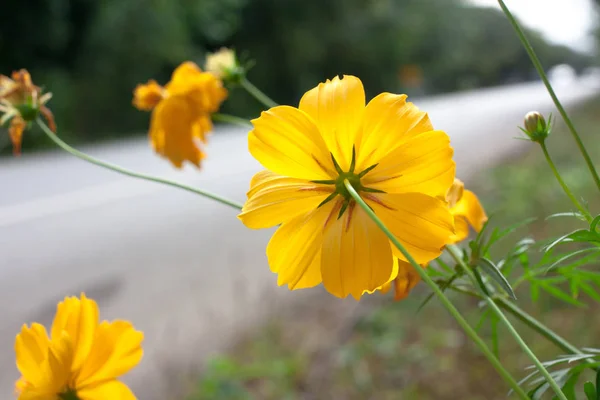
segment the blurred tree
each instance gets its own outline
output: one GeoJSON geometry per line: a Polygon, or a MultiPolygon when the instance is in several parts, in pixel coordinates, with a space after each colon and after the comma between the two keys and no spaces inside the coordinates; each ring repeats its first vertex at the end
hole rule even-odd
{"type": "MultiPolygon", "coordinates": [[[[460,0],[104,0],[3,0],[3,11],[0,15],[0,69],[4,74],[21,67],[29,68],[37,82],[43,82],[56,95],[51,104],[56,114],[63,135],[77,131],[77,139],[88,140],[100,135],[115,135],[144,130],[148,116],[133,109],[130,104],[132,91],[136,84],[151,78],[166,82],[173,67],[187,59],[201,63],[205,52],[226,45],[235,47],[243,56],[256,60],[257,67],[250,71],[250,78],[279,102],[295,103],[302,93],[320,81],[338,74],[354,74],[361,77],[370,95],[383,91],[407,92],[411,94],[433,93],[526,80],[535,76],[525,53],[506,20],[496,9],[468,7],[460,0]]],[[[527,32],[546,66],[567,62],[582,68],[590,60],[566,47],[548,45],[536,32],[527,32]]],[[[256,114],[260,106],[247,96],[235,95],[225,104],[228,111],[247,116],[256,114]]]]}

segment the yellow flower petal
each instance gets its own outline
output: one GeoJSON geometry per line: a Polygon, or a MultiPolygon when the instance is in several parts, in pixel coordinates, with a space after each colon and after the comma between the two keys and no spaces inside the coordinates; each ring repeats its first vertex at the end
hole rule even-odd
{"type": "Polygon", "coordinates": [[[345,74],[341,80],[337,76],[330,81],[328,80],[324,83],[320,83],[317,87],[307,92],[301,99],[299,108],[311,116],[317,124],[329,150],[344,171],[348,171],[352,157],[352,150],[360,134],[360,123],[365,106],[365,92],[361,81],[356,77],[345,74]]]}
{"type": "Polygon", "coordinates": [[[202,71],[195,63],[187,61],[183,63],[174,70],[171,80],[165,87],[171,97],[178,96],[184,97],[194,105],[193,109],[200,113],[213,113],[217,111],[222,103],[227,97],[227,91],[223,86],[222,82],[218,77],[211,73],[202,71]]]}
{"type": "Polygon", "coordinates": [[[357,170],[361,171],[378,162],[388,154],[417,134],[434,130],[427,114],[421,111],[411,103],[406,101],[407,95],[396,95],[388,93],[382,93],[371,100],[366,107],[362,121],[362,136],[357,149],[357,170]]]}
{"type": "Polygon", "coordinates": [[[469,235],[469,225],[465,217],[461,216],[454,216],[455,232],[456,233],[449,238],[449,243],[452,244],[460,242],[466,239],[469,235]]]}
{"type": "MultiPolygon", "coordinates": [[[[444,202],[436,198],[419,193],[404,193],[402,194],[388,194],[364,196],[366,201],[373,209],[386,226],[398,239],[416,261],[420,264],[426,263],[440,255],[442,247],[447,243],[449,238],[454,232],[453,218],[444,202]]],[[[393,254],[405,262],[406,258],[392,245],[393,254]]]]}
{"type": "Polygon", "coordinates": [[[45,328],[41,324],[35,323],[29,328],[24,324],[21,331],[16,337],[15,343],[16,363],[17,367],[21,373],[25,381],[34,383],[38,382],[40,377],[43,376],[42,365],[47,358],[48,350],[50,342],[45,328]]]}
{"type": "Polygon", "coordinates": [[[332,179],[333,164],[330,155],[317,127],[310,117],[301,111],[290,106],[279,106],[262,113],[258,119],[251,120],[254,126],[248,137],[250,153],[266,168],[281,175],[310,180],[332,179]]]}
{"type": "Polygon", "coordinates": [[[20,155],[22,142],[23,133],[26,127],[26,123],[20,115],[18,115],[13,117],[9,126],[9,136],[13,145],[13,155],[20,155]]]}
{"type": "Polygon", "coordinates": [[[48,358],[48,370],[47,375],[48,381],[47,388],[43,391],[58,393],[64,390],[70,382],[72,371],[72,367],[76,352],[72,339],[66,331],[62,331],[59,337],[53,336],[49,347],[48,358]]]}
{"type": "Polygon", "coordinates": [[[135,396],[128,386],[121,382],[116,380],[112,380],[92,387],[77,391],[77,397],[81,400],[136,400],[135,396]]]}
{"type": "Polygon", "coordinates": [[[278,285],[287,284],[290,290],[313,287],[321,283],[321,248],[323,244],[323,228],[333,208],[332,201],[308,214],[297,217],[281,225],[271,239],[267,247],[267,255],[271,271],[278,274],[278,285]]]}
{"type": "Polygon", "coordinates": [[[72,370],[75,371],[79,369],[90,351],[95,335],[96,326],[98,325],[99,313],[97,305],[95,301],[87,298],[83,293],[81,299],[74,297],[65,298],[64,301],[58,304],[51,331],[52,340],[60,338],[63,332],[67,332],[74,350],[74,356],[72,370]]]}
{"type": "Polygon", "coordinates": [[[418,192],[437,197],[445,196],[455,177],[455,164],[452,158],[453,150],[450,146],[450,140],[447,134],[441,131],[429,131],[412,137],[380,160],[376,167],[363,178],[362,183],[367,187],[384,191],[388,193],[401,193],[418,192]]]}
{"type": "Polygon", "coordinates": [[[154,80],[150,80],[145,84],[138,84],[134,90],[134,94],[133,105],[140,110],[149,111],[155,107],[164,97],[166,93],[165,89],[161,86],[154,80]]]}
{"type": "MultiPolygon", "coordinates": [[[[457,199],[455,205],[449,209],[455,219],[456,233],[451,238],[451,243],[457,243],[467,238],[469,234],[469,224],[476,232],[480,232],[488,218],[483,207],[475,194],[471,191],[464,189],[460,194],[456,194],[451,190],[446,198],[457,199]]],[[[457,187],[463,188],[459,184],[457,187]]]]}
{"type": "Polygon", "coordinates": [[[78,390],[82,390],[90,386],[109,380],[115,379],[124,374],[137,365],[142,358],[143,352],[141,345],[143,338],[143,333],[135,330],[131,323],[119,320],[111,322],[104,321],[99,324],[93,346],[87,359],[77,377],[76,386],[78,390]]]}
{"type": "Polygon", "coordinates": [[[366,291],[373,291],[389,281],[393,268],[392,252],[389,241],[385,235],[359,206],[350,206],[341,218],[330,221],[325,229],[322,253],[321,271],[325,288],[333,295],[343,298],[350,294],[357,299],[366,291]]]}
{"type": "Polygon", "coordinates": [[[305,180],[280,176],[274,177],[269,175],[269,178],[261,181],[255,188],[250,189],[252,194],[245,203],[241,214],[237,217],[248,227],[254,229],[268,228],[288,221],[299,215],[305,214],[316,208],[333,190],[323,185],[315,184],[305,180]]]}
{"type": "Polygon", "coordinates": [[[188,161],[194,165],[200,168],[200,161],[204,158],[204,154],[194,140],[195,136],[197,136],[198,120],[202,116],[193,110],[191,104],[183,97],[169,97],[158,104],[153,113],[150,128],[150,141],[155,151],[160,155],[168,159],[176,168],[181,168],[184,161],[188,161]]]}
{"type": "Polygon", "coordinates": [[[446,195],[446,200],[450,208],[456,207],[455,206],[463,196],[464,190],[464,183],[456,177],[446,195]]]}
{"type": "Polygon", "coordinates": [[[394,287],[395,293],[394,300],[401,300],[407,297],[411,290],[419,283],[421,279],[419,274],[415,270],[413,266],[409,263],[401,260],[395,259],[395,262],[398,263],[398,275],[394,281],[394,287]]]}

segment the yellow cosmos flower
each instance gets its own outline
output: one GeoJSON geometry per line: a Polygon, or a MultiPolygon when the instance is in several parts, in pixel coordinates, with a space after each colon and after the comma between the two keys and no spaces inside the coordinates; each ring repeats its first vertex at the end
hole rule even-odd
{"type": "Polygon", "coordinates": [[[148,111],[153,110],[149,134],[151,143],[155,151],[160,155],[168,159],[175,167],[181,168],[185,160],[198,167],[205,156],[200,142],[206,143],[206,134],[212,130],[211,114],[217,111],[227,96],[227,92],[220,79],[213,74],[203,71],[195,64],[191,62],[185,62],[174,71],[170,82],[163,87],[153,80],[137,86],[134,91],[133,105],[140,110],[148,111]]]}
{"type": "Polygon", "coordinates": [[[382,93],[365,105],[365,94],[361,81],[353,75],[319,84],[302,97],[299,107],[279,106],[272,108],[253,121],[254,128],[249,134],[249,151],[267,169],[253,176],[247,200],[239,217],[247,227],[258,229],[281,225],[270,240],[267,249],[268,260],[272,271],[278,274],[278,285],[287,284],[290,289],[308,288],[322,283],[329,292],[339,297],[351,296],[358,298],[366,291],[372,291],[394,278],[393,256],[406,260],[363,210],[355,204],[343,183],[347,180],[419,263],[425,263],[438,256],[453,231],[453,220],[443,199],[454,179],[455,169],[448,137],[444,132],[434,131],[426,113],[420,111],[402,95],[382,93]]]}
{"type": "Polygon", "coordinates": [[[420,276],[411,264],[405,261],[395,259],[395,261],[398,265],[398,274],[394,280],[383,285],[381,289],[381,293],[387,293],[393,286],[394,290],[394,299],[398,301],[407,297],[410,292],[421,280],[420,276]]]}
{"type": "Polygon", "coordinates": [[[483,207],[475,194],[471,191],[464,189],[464,183],[458,179],[455,179],[446,197],[451,212],[454,218],[455,228],[455,234],[451,236],[449,243],[457,243],[467,238],[469,234],[469,225],[477,232],[480,232],[488,218],[483,207]]]}
{"type": "Polygon", "coordinates": [[[138,364],[142,357],[141,343],[144,335],[138,331],[127,321],[99,322],[99,314],[96,302],[87,298],[82,293],[81,298],[70,297],[59,303],[49,338],[44,326],[34,322],[29,328],[25,324],[15,341],[16,363],[22,376],[16,384],[16,390],[19,400],[130,400],[136,398],[128,387],[117,379],[138,364]]]}
{"type": "Polygon", "coordinates": [[[51,93],[42,94],[41,88],[33,84],[31,77],[27,70],[22,69],[12,73],[12,79],[4,75],[0,75],[0,112],[4,114],[0,119],[0,126],[10,120],[9,131],[9,135],[13,145],[13,151],[15,155],[20,154],[23,133],[27,126],[27,123],[33,121],[41,114],[46,120],[50,129],[56,133],[56,126],[52,112],[45,105],[52,97],[51,93]]]}

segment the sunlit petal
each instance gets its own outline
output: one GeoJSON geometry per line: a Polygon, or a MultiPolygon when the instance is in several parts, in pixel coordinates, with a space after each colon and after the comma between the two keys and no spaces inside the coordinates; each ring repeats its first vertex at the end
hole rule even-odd
{"type": "Polygon", "coordinates": [[[452,158],[453,150],[450,146],[450,140],[447,134],[441,131],[430,131],[414,136],[386,155],[382,160],[378,162],[376,167],[364,177],[362,182],[367,187],[384,191],[388,193],[401,193],[418,192],[433,196],[444,197],[455,178],[455,164],[452,158]]]}
{"type": "Polygon", "coordinates": [[[349,75],[344,75],[342,79],[337,76],[330,81],[328,80],[324,83],[320,83],[317,87],[307,92],[301,99],[299,108],[311,116],[316,122],[329,150],[334,156],[344,171],[348,170],[352,157],[352,150],[360,135],[360,123],[365,106],[365,92],[361,81],[356,77],[349,75]]]}
{"type": "MultiPolygon", "coordinates": [[[[415,260],[420,264],[426,263],[440,255],[443,247],[454,232],[453,218],[444,202],[436,198],[419,193],[405,193],[401,194],[388,194],[368,197],[366,200],[386,226],[403,245],[415,260]]],[[[394,254],[403,261],[407,261],[400,251],[393,246],[394,254]]]]}
{"type": "Polygon", "coordinates": [[[249,193],[249,197],[242,209],[242,213],[238,216],[247,227],[257,229],[271,227],[277,225],[314,210],[333,190],[323,185],[315,184],[305,180],[258,172],[259,178],[255,178],[255,184],[249,193]]]}
{"type": "Polygon", "coordinates": [[[378,288],[390,280],[393,269],[393,262],[392,253],[389,241],[385,235],[360,207],[356,206],[350,208],[342,217],[329,223],[325,231],[322,255],[321,268],[324,286],[331,293],[338,297],[344,298],[350,294],[357,299],[366,291],[372,291],[378,288]]]}
{"type": "Polygon", "coordinates": [[[382,93],[371,100],[365,108],[361,129],[362,136],[357,149],[357,167],[359,171],[377,163],[388,154],[417,134],[434,130],[427,114],[421,111],[412,103],[406,101],[407,95],[396,95],[388,93],[382,93]]]}
{"type": "Polygon", "coordinates": [[[262,113],[259,118],[252,120],[254,128],[249,134],[249,151],[265,168],[282,175],[309,180],[315,180],[332,179],[333,163],[318,128],[310,117],[301,111],[292,107],[284,106],[278,106],[262,113]]]}
{"type": "Polygon", "coordinates": [[[287,284],[290,289],[297,289],[313,287],[321,283],[321,249],[323,245],[323,229],[333,207],[333,203],[329,203],[305,215],[297,217],[285,223],[279,227],[271,239],[267,247],[267,254],[271,271],[278,274],[278,285],[287,284]]]}

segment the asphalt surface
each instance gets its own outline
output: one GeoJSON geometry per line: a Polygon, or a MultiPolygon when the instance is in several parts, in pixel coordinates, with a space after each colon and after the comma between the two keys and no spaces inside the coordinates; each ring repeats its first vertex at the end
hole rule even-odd
{"type": "MultiPolygon", "coordinates": [[[[243,329],[276,309],[286,309],[294,299],[310,296],[310,290],[300,294],[276,287],[276,277],[269,272],[264,251],[271,231],[250,231],[238,221],[234,209],[188,193],[152,183],[130,179],[85,163],[67,154],[57,151],[0,160],[0,393],[2,398],[10,398],[18,373],[14,365],[13,339],[23,323],[37,321],[50,324],[57,299],[84,291],[100,303],[102,318],[127,318],[145,333],[145,360],[127,379],[141,399],[165,399],[179,387],[185,372],[192,374],[207,357],[223,348],[243,329]]],[[[528,144],[514,139],[525,113],[532,110],[553,111],[551,100],[539,82],[414,100],[423,109],[428,111],[436,129],[446,130],[451,136],[460,177],[468,180],[472,174],[528,144]]],[[[144,137],[82,149],[93,155],[131,169],[180,180],[243,202],[250,178],[261,167],[248,155],[244,129],[219,127],[210,138],[208,157],[200,172],[190,167],[180,172],[152,153],[144,137]]],[[[596,80],[589,79],[557,85],[559,95],[568,109],[594,95],[600,90],[596,80]]]]}

